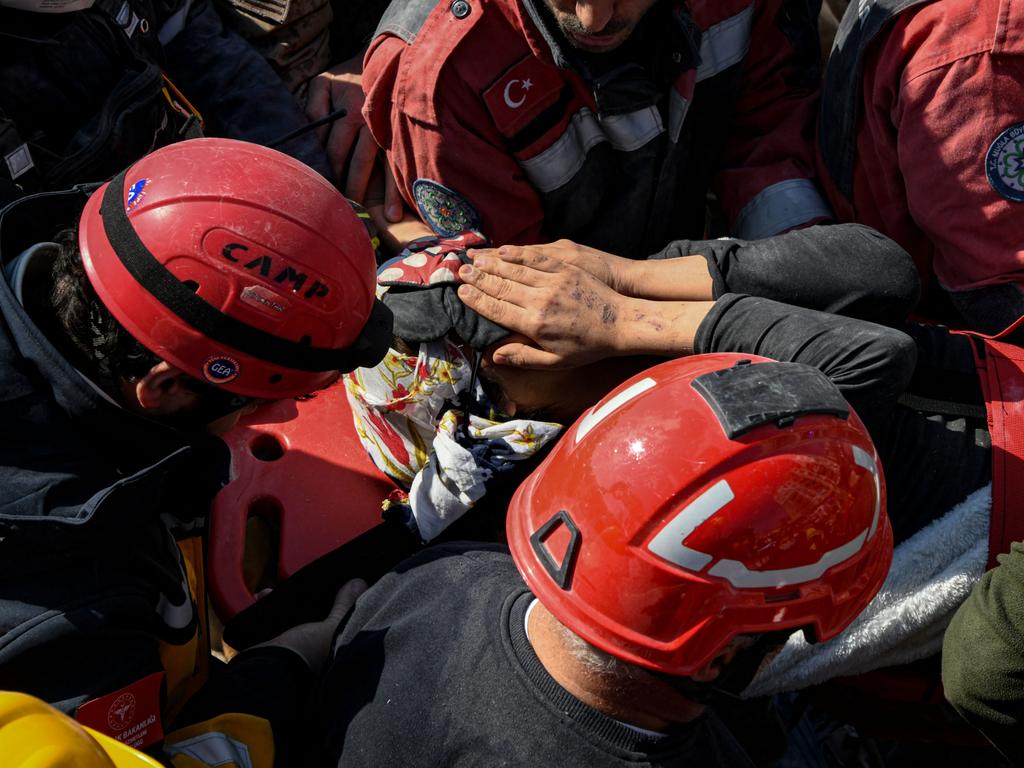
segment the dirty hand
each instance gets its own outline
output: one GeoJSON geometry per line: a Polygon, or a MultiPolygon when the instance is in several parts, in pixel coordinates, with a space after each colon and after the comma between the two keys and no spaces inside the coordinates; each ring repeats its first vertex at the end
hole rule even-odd
{"type": "Polygon", "coordinates": [[[548,259],[555,259],[578,267],[593,275],[618,293],[628,296],[635,295],[633,289],[640,262],[624,258],[564,239],[547,244],[524,246],[504,245],[498,249],[503,259],[510,262],[543,269],[548,259]]]}
{"type": "MultiPolygon", "coordinates": [[[[366,202],[367,191],[377,160],[379,149],[363,119],[361,112],[364,100],[361,82],[362,53],[316,76],[310,83],[307,100],[306,112],[310,120],[317,120],[343,107],[347,113],[329,125],[318,129],[318,135],[326,151],[336,178],[342,181],[342,191],[347,197],[362,204],[366,202]]],[[[385,162],[384,181],[384,213],[389,221],[396,222],[402,219],[402,202],[393,177],[385,162]]]]}
{"type": "Polygon", "coordinates": [[[503,247],[494,251],[470,251],[474,263],[461,266],[459,274],[465,284],[458,289],[459,298],[472,309],[501,326],[532,339],[537,346],[515,341],[498,347],[491,353],[495,364],[527,368],[560,368],[577,366],[619,353],[623,312],[627,312],[628,300],[591,272],[547,254],[548,247],[503,247]]]}

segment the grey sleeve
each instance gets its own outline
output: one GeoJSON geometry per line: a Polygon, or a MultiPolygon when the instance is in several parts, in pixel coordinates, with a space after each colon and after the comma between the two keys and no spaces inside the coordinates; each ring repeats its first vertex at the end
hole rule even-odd
{"type": "MultiPolygon", "coordinates": [[[[204,116],[208,135],[233,138],[266,145],[307,124],[308,120],[281,79],[251,45],[234,32],[226,30],[209,0],[198,0],[192,7],[184,27],[164,48],[167,74],[204,116]]],[[[278,149],[302,161],[327,178],[332,178],[326,155],[314,132],[310,131],[281,145],[278,149]]]]}
{"type": "Polygon", "coordinates": [[[803,363],[820,369],[834,382],[873,434],[884,427],[886,417],[908,385],[916,364],[916,344],[903,332],[865,321],[792,306],[759,297],[726,294],[719,298],[698,329],[694,345],[696,353],[731,352],[756,354],[782,361],[803,363]]]}
{"type": "Polygon", "coordinates": [[[727,293],[750,294],[798,306],[891,325],[901,323],[917,302],[920,288],[916,267],[907,253],[898,245],[869,227],[855,224],[810,227],[755,241],[728,239],[673,242],[650,259],[668,259],[697,254],[707,259],[715,299],[727,293]]]}

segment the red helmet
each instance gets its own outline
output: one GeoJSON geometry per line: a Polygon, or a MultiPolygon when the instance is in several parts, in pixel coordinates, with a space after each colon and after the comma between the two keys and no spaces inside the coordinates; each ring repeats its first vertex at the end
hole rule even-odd
{"type": "Polygon", "coordinates": [[[815,641],[833,638],[859,614],[882,585],[892,558],[892,532],[886,515],[883,474],[868,432],[832,383],[816,368],[747,355],[709,354],[667,362],[628,380],[581,417],[513,497],[507,520],[508,541],[516,564],[533,593],[566,627],[598,648],[628,662],[672,675],[691,676],[722,651],[735,636],[805,628],[815,641]]]}
{"type": "Polygon", "coordinates": [[[223,139],[198,139],[164,147],[138,161],[91,196],[83,211],[78,233],[84,268],[99,298],[126,330],[154,354],[200,380],[245,396],[273,399],[304,394],[330,383],[340,370],[377,364],[391,341],[390,313],[374,299],[375,257],[367,232],[344,197],[317,173],[291,157],[257,145],[223,139]]]}

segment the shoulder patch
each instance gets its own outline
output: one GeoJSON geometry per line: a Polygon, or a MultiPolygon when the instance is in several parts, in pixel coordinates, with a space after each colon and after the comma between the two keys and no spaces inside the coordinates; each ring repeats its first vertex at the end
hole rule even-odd
{"type": "Polygon", "coordinates": [[[1024,121],[1005,129],[992,143],[987,154],[985,164],[987,177],[991,185],[1000,195],[1014,202],[1024,202],[1024,121]]]}
{"type": "Polygon", "coordinates": [[[534,56],[530,55],[516,63],[483,92],[484,100],[497,128],[505,137],[512,137],[541,112],[556,102],[565,83],[557,70],[534,56]]]}
{"type": "Polygon", "coordinates": [[[412,183],[412,195],[423,219],[434,232],[442,237],[454,237],[465,230],[480,230],[480,218],[474,207],[459,193],[435,181],[428,179],[418,179],[412,183]]]}

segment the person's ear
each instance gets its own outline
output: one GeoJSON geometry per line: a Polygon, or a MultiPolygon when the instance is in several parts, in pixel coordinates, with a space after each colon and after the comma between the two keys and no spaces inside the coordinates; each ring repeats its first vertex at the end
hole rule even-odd
{"type": "Polygon", "coordinates": [[[710,661],[697,671],[690,676],[692,680],[701,683],[706,683],[711,682],[718,678],[722,671],[722,657],[721,654],[710,661]]]}
{"type": "Polygon", "coordinates": [[[745,638],[734,638],[723,650],[708,662],[699,670],[690,676],[694,681],[703,683],[712,682],[720,676],[727,665],[734,659],[736,655],[745,646],[745,638]]]}
{"type": "Polygon", "coordinates": [[[143,410],[159,415],[167,415],[191,407],[195,402],[196,394],[183,384],[188,377],[179,369],[164,360],[155,365],[145,374],[131,383],[132,391],[139,405],[143,410]]]}

